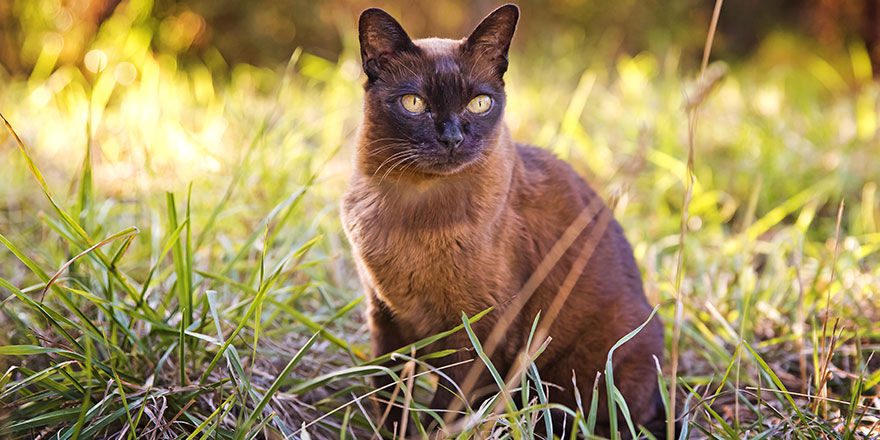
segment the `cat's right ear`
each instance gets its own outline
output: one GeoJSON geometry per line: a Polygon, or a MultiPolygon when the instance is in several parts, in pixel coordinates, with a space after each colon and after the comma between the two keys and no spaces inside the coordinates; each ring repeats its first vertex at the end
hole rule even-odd
{"type": "Polygon", "coordinates": [[[466,40],[463,47],[466,53],[476,54],[478,58],[486,58],[494,65],[495,71],[499,78],[506,72],[508,65],[508,52],[516,27],[519,16],[519,8],[514,4],[505,4],[490,13],[474,30],[466,40]]]}
{"type": "Polygon", "coordinates": [[[401,26],[393,17],[380,8],[370,8],[362,12],[359,19],[359,36],[363,68],[370,82],[376,81],[385,63],[394,55],[403,52],[416,52],[417,48],[401,26]]]}

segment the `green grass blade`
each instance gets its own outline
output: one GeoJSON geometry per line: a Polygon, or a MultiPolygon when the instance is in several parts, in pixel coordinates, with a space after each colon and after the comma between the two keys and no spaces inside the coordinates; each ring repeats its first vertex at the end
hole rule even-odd
{"type": "Polygon", "coordinates": [[[595,431],[598,409],[599,385],[600,374],[597,373],[592,389],[591,399],[589,411],[587,415],[586,430],[585,434],[589,435],[593,435],[595,431]]]}
{"type": "Polygon", "coordinates": [[[655,355],[653,357],[657,371],[657,377],[661,400],[665,411],[665,420],[673,420],[673,413],[674,409],[670,407],[669,398],[668,385],[663,375],[662,367],[659,360],[655,355]]]}
{"type": "MultiPolygon", "coordinates": [[[[507,390],[506,384],[503,377],[499,373],[483,349],[480,341],[473,331],[470,325],[469,319],[466,314],[462,311],[461,319],[465,330],[478,356],[489,371],[500,391],[505,402],[508,412],[514,412],[516,407],[512,397],[507,390]]],[[[515,419],[510,422],[518,428],[513,431],[514,437],[518,438],[521,433],[521,427],[515,419]]]]}
{"type": "MultiPolygon", "coordinates": [[[[186,386],[188,382],[186,372],[186,339],[184,321],[183,319],[179,324],[178,353],[178,365],[180,385],[182,387],[186,386]]],[[[186,306],[181,311],[184,316],[187,312],[186,306]]]]}
{"type": "Polygon", "coordinates": [[[605,371],[605,377],[608,401],[609,423],[612,439],[616,440],[619,438],[617,418],[617,407],[620,406],[626,412],[625,417],[628,423],[632,438],[636,437],[634,428],[629,417],[628,410],[625,402],[616,387],[613,380],[613,355],[616,349],[636,336],[651,320],[658,310],[659,306],[655,306],[648,318],[638,327],[630,332],[615,343],[609,351],[606,362],[605,371]]]}
{"type": "Polygon", "coordinates": [[[90,339],[86,339],[85,348],[86,348],[85,357],[86,383],[86,392],[83,397],[83,400],[77,420],[73,428],[71,436],[71,440],[77,440],[82,430],[87,414],[91,408],[92,374],[92,370],[91,365],[92,361],[93,347],[90,339]]]}
{"type": "Polygon", "coordinates": [[[57,271],[55,275],[48,280],[41,294],[41,298],[43,298],[48,290],[63,272],[75,261],[83,256],[88,254],[94,251],[100,247],[115,240],[123,238],[132,238],[140,232],[136,227],[132,226],[124,230],[112,235],[83,251],[67,262],[57,271]]]}
{"type": "Polygon", "coordinates": [[[0,436],[5,438],[13,433],[32,430],[45,426],[50,426],[75,420],[80,412],[80,408],[68,408],[37,415],[27,419],[15,421],[5,426],[0,426],[0,436]]]}
{"type": "Polygon", "coordinates": [[[11,378],[12,372],[16,370],[21,374],[27,377],[14,382],[10,385],[0,388],[0,401],[5,401],[19,391],[36,384],[59,391],[63,391],[56,382],[47,380],[56,372],[72,364],[76,364],[76,361],[64,361],[40,371],[34,372],[21,367],[11,367],[9,371],[3,376],[7,381],[11,378]]]}
{"type": "MultiPolygon", "coordinates": [[[[352,354],[361,361],[367,360],[367,356],[360,350],[347,342],[341,338],[334,335],[325,329],[326,324],[322,325],[312,320],[302,313],[285,304],[280,303],[271,298],[267,298],[267,302],[276,306],[288,314],[301,323],[312,332],[320,332],[322,337],[337,346],[344,349],[352,354]]],[[[361,301],[364,297],[360,297],[355,300],[355,304],[361,301]]]]}
{"type": "MultiPolygon", "coordinates": [[[[235,394],[230,394],[228,398],[224,401],[200,424],[186,437],[186,440],[193,440],[200,433],[226,408],[232,406],[232,403],[235,398],[235,394]]],[[[205,435],[210,435],[210,432],[206,432],[205,435]]],[[[220,420],[221,418],[216,419],[220,420]]]]}
{"type": "Polygon", "coordinates": [[[321,332],[318,332],[313,335],[300,349],[279,374],[278,376],[256,405],[253,411],[244,423],[238,430],[239,434],[234,438],[239,439],[243,437],[254,423],[268,403],[281,386],[283,379],[290,375],[293,369],[302,359],[305,354],[311,347],[317,339],[321,332]]]}
{"type": "Polygon", "coordinates": [[[41,173],[35,164],[26,148],[18,135],[4,116],[0,112],[0,117],[15,140],[30,171],[37,181],[42,191],[49,201],[61,219],[76,232],[78,236],[88,242],[88,235],[56,202],[49,192],[47,184],[41,173]]]}
{"type": "MultiPolygon", "coordinates": [[[[184,252],[184,245],[178,239],[174,242],[172,252],[177,279],[176,285],[180,310],[187,310],[189,313],[182,313],[184,328],[188,327],[192,319],[191,313],[192,309],[192,305],[190,273],[187,269],[187,262],[184,252]]],[[[175,230],[178,226],[176,207],[173,193],[166,193],[167,216],[170,230],[175,230]]],[[[183,222],[189,224],[189,217],[183,222]]]]}
{"type": "Polygon", "coordinates": [[[353,377],[361,377],[374,374],[388,374],[393,380],[393,382],[400,382],[399,376],[390,369],[386,367],[373,365],[366,365],[364,366],[357,366],[345,368],[341,370],[325,374],[299,383],[292,386],[289,392],[293,394],[300,394],[317,388],[337,380],[353,377]]]}
{"type": "MultiPolygon", "coordinates": [[[[392,352],[378,357],[361,365],[376,365],[385,363],[390,360],[393,355],[398,354],[408,354],[414,349],[417,351],[435,342],[464,329],[464,324],[461,324],[447,331],[436,334],[422,339],[412,344],[410,344],[392,352]]],[[[491,307],[468,319],[468,324],[472,324],[480,319],[492,310],[491,307]]]]}
{"type": "Polygon", "coordinates": [[[762,371],[770,378],[772,382],[779,390],[783,391],[783,393],[777,393],[789,403],[790,407],[794,410],[798,417],[805,426],[809,426],[810,425],[800,408],[794,401],[790,393],[789,394],[782,382],[760,355],[752,349],[753,348],[745,341],[742,342],[758,363],[762,371]]]}
{"type": "Polygon", "coordinates": [[[244,327],[255,311],[257,306],[263,299],[265,292],[266,291],[260,290],[250,305],[236,328],[227,340],[223,344],[209,364],[203,373],[200,379],[200,384],[204,385],[206,381],[216,364],[238,334],[244,327]]]}
{"type": "Polygon", "coordinates": [[[188,222],[179,224],[177,228],[173,230],[171,234],[166,238],[166,242],[154,264],[152,264],[147,276],[142,286],[139,298],[142,299],[138,303],[138,307],[141,307],[143,302],[142,298],[144,297],[150,285],[154,275],[161,262],[178,241],[184,227],[188,222]]]}

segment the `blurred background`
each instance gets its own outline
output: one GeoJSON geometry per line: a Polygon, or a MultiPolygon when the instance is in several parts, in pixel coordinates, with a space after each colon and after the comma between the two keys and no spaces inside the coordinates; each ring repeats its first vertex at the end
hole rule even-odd
{"type": "MultiPolygon", "coordinates": [[[[357,14],[366,7],[382,6],[400,20],[413,38],[432,36],[462,37],[499,3],[492,1],[312,1],[290,0],[241,2],[233,0],[0,0],[0,97],[15,102],[26,95],[32,110],[42,115],[62,104],[53,132],[41,132],[34,135],[53,138],[46,147],[58,151],[60,137],[75,145],[86,141],[82,125],[89,122],[91,139],[108,129],[119,131],[131,121],[150,122],[136,127],[151,138],[164,133],[164,143],[148,139],[145,151],[137,152],[125,140],[114,136],[99,145],[102,154],[94,156],[100,176],[130,176],[123,164],[110,171],[126,152],[131,167],[156,158],[152,172],[194,169],[181,163],[199,162],[199,170],[218,171],[227,152],[217,142],[231,125],[223,109],[208,111],[210,103],[228,107],[230,96],[264,97],[285,78],[297,81],[305,77],[323,83],[342,78],[349,102],[336,102],[342,108],[356,108],[357,84],[361,81],[356,30],[357,14]],[[180,121],[174,108],[185,102],[196,113],[207,112],[199,127],[162,125],[180,121]],[[181,145],[173,160],[161,152],[173,144],[181,145]],[[123,111],[103,119],[103,110],[109,106],[123,111]],[[289,61],[294,78],[281,75],[289,61]],[[202,138],[187,147],[186,138],[202,138]],[[63,128],[73,118],[79,126],[63,128]]],[[[595,74],[599,84],[658,84],[657,80],[686,80],[669,93],[687,94],[685,81],[694,77],[699,65],[714,2],[703,0],[597,2],[588,0],[522,1],[522,18],[513,44],[514,66],[509,81],[525,80],[517,93],[533,92],[513,107],[524,106],[523,112],[511,112],[513,127],[527,124],[524,141],[554,142],[556,133],[548,126],[554,109],[573,103],[565,97],[595,74]],[[551,106],[533,114],[536,102],[551,106]]],[[[711,58],[723,60],[745,84],[727,83],[766,116],[774,116],[788,100],[799,103],[868,94],[856,99],[853,118],[838,127],[845,145],[851,132],[863,141],[875,135],[877,120],[872,78],[880,74],[880,0],[740,0],[724,5],[711,58]]],[[[589,121],[594,107],[610,104],[593,98],[577,115],[589,121]]],[[[633,104],[657,112],[647,99],[633,104]]],[[[820,153],[835,154],[826,142],[820,153]]],[[[123,188],[104,184],[109,191],[123,188]]],[[[8,113],[26,108],[4,109],[8,113]]]]}
{"type": "MultiPolygon", "coordinates": [[[[442,0],[428,2],[374,0],[320,1],[282,0],[243,2],[231,0],[133,1],[109,0],[6,0],[0,3],[0,63],[9,75],[28,75],[39,63],[41,55],[56,57],[55,64],[79,64],[98,36],[100,27],[121,7],[137,9],[131,29],[149,34],[152,50],[177,54],[186,59],[204,59],[219,56],[229,65],[241,63],[269,66],[284,62],[294,47],[334,61],[351,41],[354,21],[361,9],[376,6],[385,8],[404,24],[412,37],[463,35],[499,3],[487,0],[464,1],[442,0]]],[[[541,1],[524,0],[517,2],[524,12],[516,43],[519,50],[549,51],[554,54],[577,47],[588,56],[665,52],[672,46],[682,49],[688,60],[701,52],[714,1],[708,0],[645,1],[629,0],[602,2],[584,0],[541,1]]],[[[844,51],[851,41],[863,41],[875,68],[880,62],[880,4],[875,0],[740,0],[726,3],[714,49],[715,56],[727,60],[740,60],[755,54],[769,40],[785,35],[798,35],[805,50],[831,55],[844,51]]]]}
{"type": "MultiPolygon", "coordinates": [[[[357,14],[366,7],[381,6],[397,17],[414,39],[429,36],[464,37],[498,1],[377,1],[95,0],[0,0],[0,104],[45,161],[51,183],[56,171],[68,181],[83,164],[86,143],[98,191],[119,196],[175,188],[206,175],[221,176],[236,167],[262,118],[271,116],[270,125],[291,122],[295,129],[277,133],[280,144],[304,146],[282,152],[302,160],[344,141],[357,127],[361,78],[356,31],[357,14]],[[324,130],[328,123],[343,130],[324,130]]],[[[877,141],[878,111],[876,77],[880,72],[880,0],[740,0],[724,4],[711,58],[724,61],[731,70],[707,103],[708,114],[717,116],[699,146],[710,157],[698,179],[714,179],[742,209],[757,175],[769,180],[756,201],[766,211],[807,182],[833,171],[837,187],[853,197],[862,197],[865,183],[874,180],[879,167],[871,158],[877,141]],[[737,159],[745,169],[712,167],[716,159],[737,159]],[[779,167],[798,172],[794,180],[779,167]]],[[[522,0],[522,18],[514,41],[509,93],[522,99],[512,100],[507,119],[519,139],[543,145],[572,160],[601,187],[629,157],[651,150],[679,158],[685,132],[682,107],[698,70],[714,2],[710,0],[642,1],[522,0]]],[[[9,172],[0,191],[11,203],[22,197],[21,180],[9,172]]],[[[11,164],[18,160],[8,142],[0,144],[0,158],[11,164]]],[[[305,168],[293,168],[290,180],[303,179],[305,168]]],[[[748,212],[736,208],[725,221],[748,212]]],[[[335,161],[343,176],[347,162],[335,161]]]]}

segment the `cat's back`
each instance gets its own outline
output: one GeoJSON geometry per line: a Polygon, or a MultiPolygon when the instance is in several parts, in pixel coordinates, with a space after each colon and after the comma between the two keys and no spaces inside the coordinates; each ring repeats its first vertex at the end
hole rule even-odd
{"type": "MultiPolygon", "coordinates": [[[[567,163],[545,149],[525,144],[516,144],[516,150],[523,164],[514,199],[515,208],[521,216],[532,238],[531,246],[541,255],[545,255],[566,230],[585,209],[590,210],[593,219],[586,227],[583,235],[591,235],[590,230],[599,226],[599,211],[609,209],[593,188],[567,163]]],[[[587,271],[604,274],[604,283],[616,285],[614,291],[622,287],[647,306],[643,292],[640,272],[633,256],[632,249],[617,221],[612,217],[603,229],[587,271]]]]}

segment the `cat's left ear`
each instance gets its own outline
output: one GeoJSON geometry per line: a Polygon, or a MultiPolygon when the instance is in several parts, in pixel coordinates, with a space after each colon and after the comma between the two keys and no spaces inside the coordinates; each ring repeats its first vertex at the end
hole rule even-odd
{"type": "Polygon", "coordinates": [[[496,65],[496,72],[500,77],[506,72],[508,65],[508,52],[516,27],[519,16],[519,8],[514,4],[505,4],[492,12],[478,25],[465,42],[463,48],[466,53],[481,57],[489,56],[488,60],[496,65]]]}

